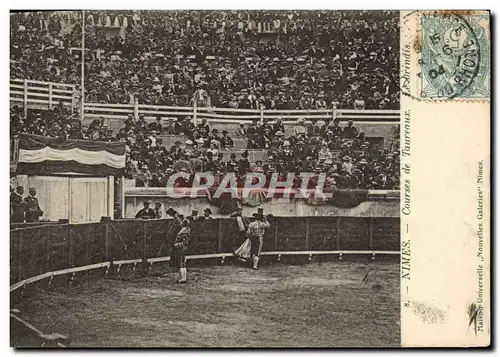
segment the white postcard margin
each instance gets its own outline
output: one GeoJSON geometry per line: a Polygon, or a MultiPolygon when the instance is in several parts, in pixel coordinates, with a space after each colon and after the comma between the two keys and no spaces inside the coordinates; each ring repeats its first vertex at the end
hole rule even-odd
{"type": "Polygon", "coordinates": [[[422,43],[421,12],[402,11],[401,16],[401,145],[402,152],[401,195],[401,341],[402,347],[459,347],[488,346],[490,342],[490,105],[489,99],[445,98],[440,100],[422,99],[421,70],[429,70],[419,62],[422,43]]]}

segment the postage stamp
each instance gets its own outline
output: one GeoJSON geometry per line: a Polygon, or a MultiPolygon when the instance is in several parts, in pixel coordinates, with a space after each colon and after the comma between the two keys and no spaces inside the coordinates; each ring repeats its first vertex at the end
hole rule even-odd
{"type": "Polygon", "coordinates": [[[481,12],[469,14],[462,14],[450,12],[437,12],[422,13],[421,20],[422,31],[421,74],[421,97],[427,99],[445,99],[462,98],[469,99],[490,98],[490,44],[487,12],[481,12]]]}

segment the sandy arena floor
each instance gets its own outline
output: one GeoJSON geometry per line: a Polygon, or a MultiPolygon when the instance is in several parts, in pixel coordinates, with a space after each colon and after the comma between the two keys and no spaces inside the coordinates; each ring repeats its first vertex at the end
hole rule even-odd
{"type": "Polygon", "coordinates": [[[188,268],[189,283],[185,285],[174,284],[178,276],[170,269],[166,276],[153,276],[129,281],[113,280],[100,280],[74,287],[43,291],[33,299],[26,299],[16,306],[26,320],[45,332],[57,332],[71,337],[71,347],[349,347],[379,347],[400,346],[399,260],[388,262],[372,262],[368,264],[356,262],[328,262],[299,265],[272,264],[263,266],[257,271],[233,265],[188,268]],[[362,280],[370,269],[367,281],[362,280]]]}

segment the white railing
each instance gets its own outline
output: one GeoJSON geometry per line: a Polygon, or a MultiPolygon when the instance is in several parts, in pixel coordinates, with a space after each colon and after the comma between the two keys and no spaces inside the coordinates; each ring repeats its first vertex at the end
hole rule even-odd
{"type": "MultiPolygon", "coordinates": [[[[336,117],[343,121],[352,120],[359,123],[370,124],[397,124],[400,120],[400,110],[392,110],[321,109],[303,110],[283,110],[249,109],[217,108],[210,107],[170,106],[139,104],[137,98],[133,104],[84,103],[84,117],[90,119],[103,116],[107,119],[115,119],[124,120],[131,114],[136,118],[143,114],[146,119],[153,120],[158,116],[165,118],[172,117],[191,117],[198,120],[205,119],[210,123],[224,123],[231,124],[250,123],[255,120],[262,121],[267,118],[271,123],[280,117],[285,125],[295,123],[300,117],[307,120],[316,119],[328,119],[336,117]]],[[[25,107],[41,107],[50,108],[62,101],[64,105],[78,106],[77,99],[75,95],[74,85],[18,79],[10,79],[10,101],[16,104],[21,103],[25,107]]]]}
{"type": "Polygon", "coordinates": [[[85,117],[93,118],[103,116],[109,119],[126,119],[129,114],[136,116],[144,115],[146,120],[154,120],[158,115],[163,118],[174,117],[190,117],[198,120],[206,119],[208,123],[224,123],[231,124],[250,123],[255,120],[262,121],[266,119],[272,122],[281,117],[284,124],[291,124],[296,123],[297,119],[302,118],[307,120],[316,119],[328,119],[336,117],[344,121],[350,119],[356,122],[361,122],[367,124],[397,124],[400,120],[400,114],[399,110],[366,110],[344,109],[334,110],[330,109],[316,110],[281,110],[247,109],[218,108],[206,107],[190,107],[168,106],[138,104],[137,102],[134,104],[115,104],[85,103],[85,117]]]}
{"type": "Polygon", "coordinates": [[[74,90],[75,86],[70,84],[18,79],[10,79],[10,101],[14,104],[22,105],[26,109],[29,107],[39,107],[51,109],[61,102],[66,106],[74,106],[79,104],[74,102],[74,90]]]}
{"type": "MultiPolygon", "coordinates": [[[[122,265],[132,264],[137,265],[146,262],[150,271],[154,263],[166,262],[171,260],[171,256],[163,256],[154,258],[140,259],[119,260],[88,265],[52,271],[28,278],[18,282],[10,286],[10,293],[41,280],[48,279],[52,280],[57,276],[71,274],[74,276],[77,272],[82,272],[86,271],[106,268],[105,273],[107,277],[112,267],[117,267],[117,273],[122,265]]],[[[282,256],[293,256],[302,255],[309,256],[309,261],[311,261],[313,256],[318,256],[331,255],[338,256],[338,260],[342,260],[343,255],[369,255],[373,261],[377,255],[385,256],[388,255],[399,255],[401,251],[377,250],[334,250],[328,251],[265,251],[260,254],[267,256],[276,256],[279,263],[282,256]]],[[[194,255],[187,255],[185,260],[200,260],[207,259],[222,258],[221,264],[224,264],[226,258],[234,257],[234,252],[227,252],[225,253],[217,253],[194,255]]]]}

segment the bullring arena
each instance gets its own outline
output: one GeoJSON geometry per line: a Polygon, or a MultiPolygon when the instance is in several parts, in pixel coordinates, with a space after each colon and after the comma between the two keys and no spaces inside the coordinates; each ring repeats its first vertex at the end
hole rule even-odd
{"type": "MultiPolygon", "coordinates": [[[[336,262],[314,263],[304,266],[271,264],[265,265],[256,273],[247,268],[230,266],[197,267],[190,269],[190,284],[181,286],[175,284],[176,274],[172,272],[166,276],[156,276],[127,281],[112,280],[85,282],[80,287],[48,289],[35,299],[18,305],[27,320],[45,332],[57,331],[68,336],[72,347],[340,347],[397,347],[399,343],[399,262],[394,260],[389,262],[376,262],[368,264],[356,262],[336,262]],[[368,269],[372,272],[368,283],[362,283],[368,269]],[[378,281],[381,290],[374,289],[378,281]]],[[[11,345],[32,344],[40,346],[39,341],[25,341],[26,336],[20,337],[13,335],[11,345]]]]}
{"type": "Polygon", "coordinates": [[[175,284],[176,275],[166,256],[156,257],[169,222],[164,220],[108,222],[76,225],[58,224],[11,230],[12,251],[11,272],[13,281],[45,271],[52,271],[39,280],[25,279],[11,287],[13,315],[23,320],[12,319],[11,344],[17,346],[38,346],[105,347],[271,347],[393,346],[399,345],[399,219],[305,217],[301,218],[274,218],[274,231],[266,235],[262,267],[255,272],[228,253],[233,243],[230,219],[222,219],[200,223],[194,230],[194,254],[188,257],[189,281],[184,285],[175,284]],[[102,262],[107,252],[116,258],[112,261],[102,262]],[[34,242],[29,239],[32,235],[48,238],[34,242]],[[338,227],[331,232],[329,226],[338,227]],[[32,331],[25,322],[37,330],[32,331]]]}

